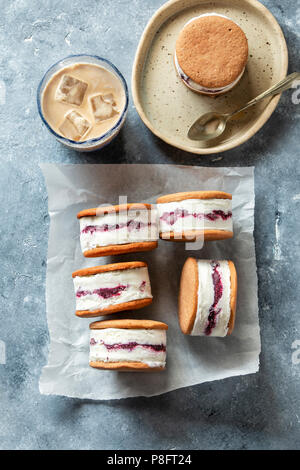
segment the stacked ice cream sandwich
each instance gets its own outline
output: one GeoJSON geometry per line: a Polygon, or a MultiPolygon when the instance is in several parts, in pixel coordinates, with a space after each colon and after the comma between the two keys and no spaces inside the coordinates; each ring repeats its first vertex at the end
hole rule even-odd
{"type": "MultiPolygon", "coordinates": [[[[149,204],[126,204],[88,209],[79,212],[77,216],[80,223],[80,242],[84,257],[98,257],[154,250],[158,245],[158,239],[176,241],[195,241],[201,238],[205,241],[226,239],[233,237],[232,204],[232,195],[222,191],[193,191],[165,195],[157,198],[157,206],[149,204]]],[[[234,327],[237,290],[237,278],[233,261],[219,260],[199,260],[188,258],[182,270],[179,297],[179,324],[184,334],[212,337],[217,336],[222,337],[230,335],[234,327]]],[[[95,322],[90,325],[90,366],[94,368],[121,371],[160,371],[165,369],[166,361],[166,332],[168,327],[165,323],[151,320],[115,319],[95,322]]],[[[139,261],[106,264],[78,270],[72,273],[76,302],[76,316],[83,318],[103,316],[125,311],[141,309],[151,304],[153,299],[147,263],[139,261]]]]}

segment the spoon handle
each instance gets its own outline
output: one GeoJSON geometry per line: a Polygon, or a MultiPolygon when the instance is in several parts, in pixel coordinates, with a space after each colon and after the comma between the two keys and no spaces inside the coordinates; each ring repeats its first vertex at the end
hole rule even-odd
{"type": "Polygon", "coordinates": [[[295,80],[300,80],[300,73],[298,72],[294,72],[286,77],[282,80],[247,103],[246,105],[230,114],[229,116],[230,118],[236,114],[237,114],[242,111],[247,109],[252,106],[266,98],[270,96],[272,96],[282,92],[290,88],[295,80]]]}

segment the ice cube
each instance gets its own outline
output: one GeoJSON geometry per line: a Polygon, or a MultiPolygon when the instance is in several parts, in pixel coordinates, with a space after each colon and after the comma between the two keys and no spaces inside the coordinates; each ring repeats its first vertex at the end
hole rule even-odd
{"type": "Polygon", "coordinates": [[[75,141],[79,141],[90,128],[90,123],[80,114],[74,110],[67,113],[63,122],[59,128],[60,132],[67,138],[75,141]]]}
{"type": "Polygon", "coordinates": [[[107,93],[109,94],[101,95],[104,102],[109,103],[113,106],[117,105],[116,104],[114,97],[112,93],[107,93]]]}
{"type": "Polygon", "coordinates": [[[97,122],[109,119],[118,113],[116,107],[116,103],[113,94],[109,93],[110,94],[100,94],[90,97],[90,101],[95,120],[97,122]]]}
{"type": "Polygon", "coordinates": [[[88,86],[87,83],[69,75],[63,75],[56,91],[56,97],[55,95],[56,100],[79,106],[82,104],[86,90],[88,86]]]}

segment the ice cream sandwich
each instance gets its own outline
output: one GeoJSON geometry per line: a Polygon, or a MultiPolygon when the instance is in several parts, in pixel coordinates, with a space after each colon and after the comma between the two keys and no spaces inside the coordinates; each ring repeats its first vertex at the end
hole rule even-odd
{"type": "Polygon", "coordinates": [[[90,324],[90,366],[95,368],[122,371],[160,371],[165,369],[166,359],[166,331],[168,327],[165,323],[149,320],[133,320],[123,319],[95,322],[90,324]]]}
{"type": "Polygon", "coordinates": [[[92,317],[111,314],[119,311],[139,309],[150,304],[152,300],[151,287],[149,277],[147,264],[143,262],[123,262],[87,268],[76,271],[72,274],[76,299],[76,315],[80,317],[92,317]]]}
{"type": "Polygon", "coordinates": [[[214,240],[225,239],[233,237],[232,208],[232,195],[228,193],[220,191],[194,191],[171,194],[162,196],[157,199],[157,206],[159,222],[159,231],[161,239],[177,241],[194,241],[203,236],[204,240],[214,240]]]}
{"type": "Polygon", "coordinates": [[[179,295],[179,306],[178,311],[180,327],[183,333],[198,336],[203,336],[224,337],[230,335],[234,329],[237,295],[237,276],[235,267],[233,261],[219,260],[199,260],[189,257],[185,263],[181,275],[179,295]]]}
{"type": "Polygon", "coordinates": [[[97,257],[129,253],[147,251],[153,250],[157,247],[158,231],[155,208],[150,204],[135,203],[137,204],[126,204],[88,209],[82,211],[77,214],[80,224],[80,241],[82,251],[85,257],[97,257]]]}
{"type": "Polygon", "coordinates": [[[185,85],[194,91],[200,93],[213,96],[229,91],[237,84],[243,75],[248,58],[248,42],[244,32],[235,22],[225,16],[214,13],[202,15],[191,19],[183,28],[179,34],[176,44],[176,48],[174,56],[175,67],[181,79],[185,85]]]}

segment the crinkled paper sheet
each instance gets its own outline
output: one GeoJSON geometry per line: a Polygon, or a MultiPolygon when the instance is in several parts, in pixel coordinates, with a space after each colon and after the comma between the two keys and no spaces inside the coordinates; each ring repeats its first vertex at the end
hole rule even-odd
{"type": "Polygon", "coordinates": [[[50,337],[48,363],[43,369],[40,381],[40,393],[101,400],[116,399],[138,396],[152,396],[183,387],[233,376],[255,373],[259,368],[260,336],[258,319],[257,278],[253,232],[254,224],[254,181],[253,168],[213,168],[189,166],[131,164],[102,165],[68,165],[42,164],[42,169],[48,189],[50,222],[46,290],[47,315],[50,337]],[[115,314],[110,318],[145,318],[164,321],[169,325],[168,336],[167,371],[146,374],[140,373],[101,371],[89,367],[89,324],[93,319],[82,319],[75,316],[75,299],[71,274],[74,270],[94,265],[120,261],[143,260],[148,262],[154,300],[151,306],[132,313],[115,314]],[[160,241],[158,249],[148,253],[139,253],[114,257],[87,259],[81,253],[79,239],[79,225],[76,215],[80,210],[106,203],[117,204],[120,196],[128,196],[128,202],[155,202],[157,197],[164,194],[192,190],[223,190],[233,194],[234,239],[207,243],[202,250],[195,251],[185,250],[185,244],[160,241]],[[177,298],[181,269],[187,256],[194,256],[199,258],[232,259],[236,265],[238,276],[238,301],[235,331],[227,338],[188,337],[182,334],[179,328],[177,317],[177,298]]]}

